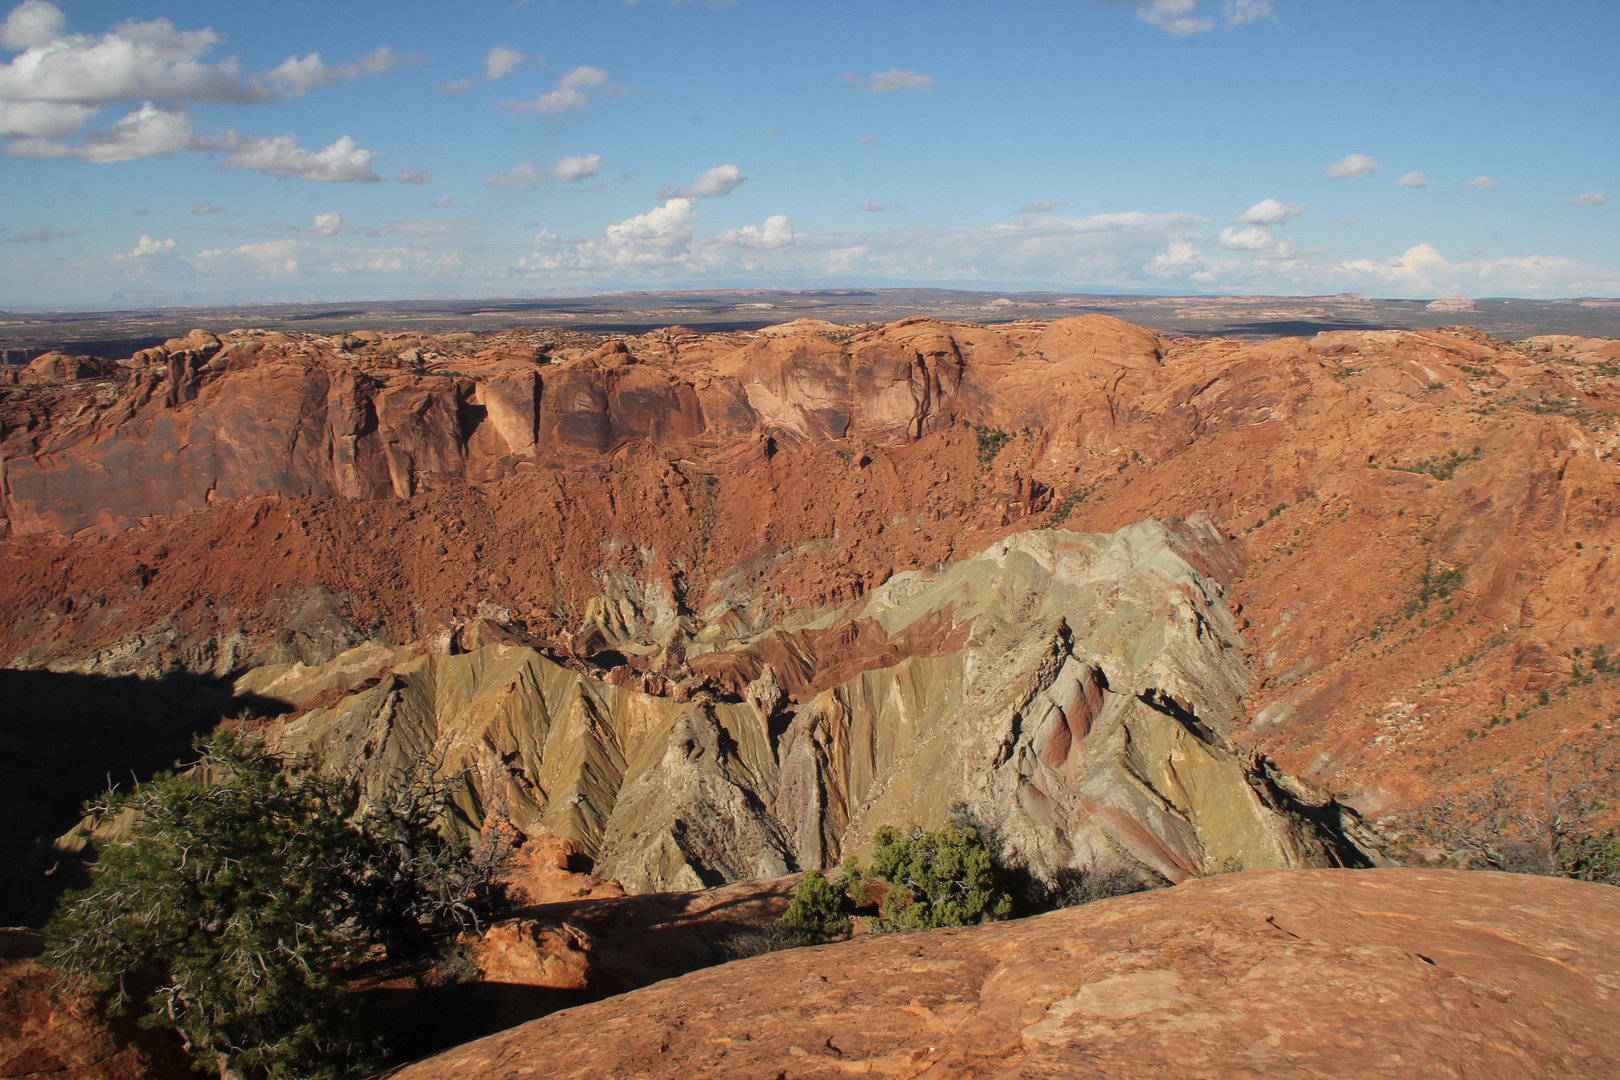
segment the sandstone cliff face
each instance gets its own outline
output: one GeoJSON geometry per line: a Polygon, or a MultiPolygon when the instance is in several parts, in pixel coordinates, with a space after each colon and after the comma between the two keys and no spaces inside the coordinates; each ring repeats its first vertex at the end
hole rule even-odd
{"type": "Polygon", "coordinates": [[[848,943],[782,952],[712,968],[537,1020],[412,1065],[396,1074],[403,1080],[476,1076],[493,1080],[531,1076],[747,1077],[1146,1077],[1199,1080],[1213,1076],[1508,1080],[1529,1076],[1609,1078],[1619,1051],[1620,928],[1610,887],[1540,877],[1404,870],[1235,873],[1023,920],[970,928],[860,938],[848,943]]]}
{"type": "MultiPolygon", "coordinates": [[[[1620,652],[1615,559],[1620,342],[1550,337],[1512,346],[1469,331],[1342,333],[1264,343],[1170,341],[1107,318],[984,327],[919,320],[858,329],[793,324],[751,336],[664,332],[611,342],[508,332],[475,337],[195,335],[120,362],[116,378],[66,370],[0,390],[4,650],[12,666],[95,673],[233,675],[257,661],[320,663],[362,642],[460,641],[481,618],[519,642],[582,658],[615,685],[673,698],[704,684],[740,699],[768,665],[795,718],[819,695],[869,671],[961,652],[965,643],[928,624],[894,638],[869,618],[816,619],[854,611],[890,577],[952,561],[1033,526],[1112,532],[1144,519],[1208,516],[1244,565],[1223,580],[1249,672],[1230,736],[1378,816],[1551,745],[1600,745],[1615,735],[1620,693],[1584,659],[1596,644],[1620,652]]],[[[1032,751],[1057,761],[1061,732],[1032,751]]],[[[788,850],[817,830],[796,825],[788,850]]]]}
{"type": "Polygon", "coordinates": [[[466,828],[498,814],[523,831],[577,839],[599,874],[635,892],[684,890],[838,864],[844,854],[868,849],[875,828],[912,822],[936,828],[960,802],[989,829],[1002,853],[1044,878],[1065,867],[1134,865],[1175,881],[1231,867],[1323,865],[1366,861],[1354,816],[1235,749],[1226,736],[1250,680],[1220,576],[1234,569],[1234,554],[1208,523],[1147,523],[1105,537],[1051,530],[1019,533],[969,560],[897,575],[850,612],[818,618],[824,640],[853,625],[844,650],[802,654],[795,695],[783,691],[759,656],[780,645],[778,630],[706,650],[677,626],[651,641],[619,635],[614,645],[632,653],[680,651],[733,672],[760,671],[741,700],[649,695],[579,673],[519,644],[489,644],[462,655],[400,658],[400,651],[372,642],[315,667],[300,663],[263,665],[237,681],[238,693],[307,704],[343,695],[279,724],[275,738],[292,751],[313,750],[341,771],[363,776],[376,794],[421,761],[469,782],[461,803],[466,828]]]}
{"type": "Polygon", "coordinates": [[[877,446],[908,443],[961,419],[1013,428],[1046,422],[1068,389],[1104,388],[1122,368],[1157,367],[1162,346],[1154,333],[1098,316],[1064,320],[1035,336],[1039,366],[1016,362],[1024,347],[986,331],[984,344],[962,340],[932,320],[904,321],[882,336],[844,346],[817,332],[720,339],[731,348],[716,355],[713,341],[638,357],[621,342],[543,356],[515,345],[462,351],[456,356],[349,337],[298,341],[276,333],[234,331],[222,340],[203,330],[138,354],[117,369],[89,358],[41,357],[28,371],[32,386],[0,398],[5,468],[0,525],[22,535],[70,535],[261,493],[398,499],[461,481],[489,481],[553,460],[616,454],[632,446],[707,449],[763,437],[785,444],[857,439],[877,446]]]}

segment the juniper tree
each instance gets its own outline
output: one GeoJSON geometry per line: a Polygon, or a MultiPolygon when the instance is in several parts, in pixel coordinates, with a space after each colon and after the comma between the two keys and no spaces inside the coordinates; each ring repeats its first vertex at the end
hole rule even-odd
{"type": "Polygon", "coordinates": [[[952,821],[938,831],[928,832],[914,825],[902,830],[882,825],[874,834],[875,848],[869,874],[891,885],[880,906],[879,927],[885,930],[907,930],[969,925],[1008,916],[1012,902],[1001,886],[993,860],[976,827],[952,821]]]}
{"type": "Polygon", "coordinates": [[[390,949],[472,918],[492,899],[489,867],[472,860],[466,846],[438,835],[433,818],[447,801],[443,785],[411,786],[377,804],[365,802],[354,786],[320,772],[311,761],[286,762],[255,741],[227,733],[197,744],[202,759],[190,771],[162,774],[96,807],[106,832],[87,889],[67,894],[47,929],[47,964],[80,989],[107,994],[112,1011],[142,1013],[143,1025],[174,1027],[195,1059],[229,1078],[334,1077],[375,1065],[381,1052],[344,991],[347,980],[375,945],[390,949]]]}
{"type": "Polygon", "coordinates": [[[818,944],[847,936],[852,930],[853,905],[843,885],[831,882],[818,870],[813,869],[807,872],[795,890],[786,912],[775,922],[775,928],[785,936],[804,944],[818,944]]]}

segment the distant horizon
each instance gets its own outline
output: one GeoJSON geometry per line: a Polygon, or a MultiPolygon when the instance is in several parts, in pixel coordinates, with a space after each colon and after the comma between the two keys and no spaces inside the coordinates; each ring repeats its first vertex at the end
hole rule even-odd
{"type": "Polygon", "coordinates": [[[1620,338],[1620,298],[1473,298],[1463,311],[1422,298],[1381,298],[1349,293],[1310,296],[1086,294],[1069,291],[866,288],[776,290],[756,289],[640,290],[567,295],[249,303],[0,312],[0,352],[10,364],[25,363],[47,350],[119,358],[201,327],[217,331],[246,327],[325,336],[362,330],[435,334],[455,332],[558,331],[628,337],[676,325],[700,332],[748,332],[809,317],[840,325],[866,325],[922,316],[946,322],[991,325],[1027,320],[1049,321],[1097,313],[1154,329],[1165,336],[1222,337],[1251,340],[1306,336],[1327,330],[1426,330],[1459,323],[1509,341],[1548,334],[1620,338]]]}
{"type": "Polygon", "coordinates": [[[1332,293],[1197,293],[1138,290],[1096,291],[1049,288],[948,287],[935,285],[889,285],[808,286],[796,288],[734,287],[663,289],[613,289],[535,293],[472,293],[465,295],[338,295],[304,299],[271,297],[257,300],[178,299],[139,305],[112,298],[99,304],[32,306],[0,304],[0,316],[15,314],[137,313],[171,311],[323,306],[335,304],[454,304],[548,302],[619,297],[682,297],[734,295],[793,296],[818,294],[853,295],[927,291],[971,296],[1046,297],[1079,301],[1121,299],[1268,301],[1360,300],[1384,303],[1422,304],[1449,299],[1464,299],[1479,303],[1520,302],[1542,304],[1593,302],[1620,305],[1620,297],[1585,295],[1536,297],[1512,295],[1470,296],[1458,293],[1426,296],[1384,296],[1347,291],[1332,293]]]}
{"type": "Polygon", "coordinates": [[[454,9],[420,0],[191,4],[170,0],[6,0],[0,14],[0,308],[55,311],[161,306],[586,295],[646,290],[920,287],[1101,295],[1597,298],[1620,298],[1620,239],[1606,203],[1620,185],[1611,103],[1620,99],[1620,4],[1438,0],[1422,4],[1349,4],[1302,0],[1011,0],[992,9],[964,0],[802,0],[470,0],[454,9]]]}

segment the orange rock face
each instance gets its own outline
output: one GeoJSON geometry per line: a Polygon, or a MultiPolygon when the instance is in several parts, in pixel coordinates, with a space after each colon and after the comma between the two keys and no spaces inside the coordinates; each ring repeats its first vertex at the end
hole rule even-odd
{"type": "MultiPolygon", "coordinates": [[[[850,604],[897,571],[930,566],[1038,524],[1105,533],[1150,516],[1209,515],[1248,559],[1232,595],[1242,611],[1245,659],[1258,675],[1236,736],[1377,817],[1552,745],[1603,746],[1616,734],[1620,687],[1586,659],[1595,645],[1620,653],[1615,511],[1620,502],[1620,342],[1552,337],[1512,346],[1471,331],[1332,333],[1260,344],[1162,339],[1149,330],[1093,316],[985,327],[917,319],[861,330],[794,325],[752,335],[700,335],[672,330],[604,344],[509,333],[477,337],[193,335],[121,362],[120,376],[0,387],[0,444],[5,462],[0,645],[11,665],[98,673],[239,670],[280,630],[332,618],[352,636],[454,644],[481,612],[501,612],[521,639],[567,646],[614,581],[665,597],[701,631],[735,619],[753,629],[850,604]]],[[[708,663],[718,684],[745,688],[760,665],[670,657],[609,676],[654,692],[695,693],[681,682],[708,663]]],[[[858,626],[781,637],[818,651],[821,671],[866,665],[858,626]]],[[[790,696],[805,669],[802,651],[764,659],[790,696]]]]}
{"type": "Polygon", "coordinates": [[[593,990],[594,946],[586,932],[567,924],[549,924],[532,920],[517,919],[496,923],[485,932],[475,960],[485,982],[524,985],[566,991],[593,990]]]}
{"type": "Polygon", "coordinates": [[[0,1078],[7,1080],[42,1077],[64,1080],[184,1080],[195,1077],[174,1033],[139,1029],[131,1019],[110,1020],[91,1001],[62,995],[53,976],[32,961],[42,945],[38,935],[16,930],[0,930],[0,1069],[0,1078]]]}
{"type": "Polygon", "coordinates": [[[506,874],[516,903],[531,905],[562,903],[583,899],[603,899],[625,896],[624,890],[618,882],[594,877],[585,869],[591,862],[583,845],[573,838],[542,835],[525,841],[515,854],[512,866],[506,874]]]}
{"type": "Polygon", "coordinates": [[[1452,871],[1257,871],[1223,876],[1029,919],[974,928],[876,937],[739,961],[546,1017],[405,1068],[399,1080],[546,1076],[730,1077],[1147,1077],[1194,1080],[1215,1076],[1507,1080],[1528,1076],[1610,1077],[1620,1052],[1620,922],[1611,887],[1552,879],[1452,871]]]}

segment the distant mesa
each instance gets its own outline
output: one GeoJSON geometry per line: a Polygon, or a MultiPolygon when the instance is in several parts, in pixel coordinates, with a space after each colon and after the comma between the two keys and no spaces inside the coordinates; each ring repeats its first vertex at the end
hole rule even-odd
{"type": "Polygon", "coordinates": [[[1432,312],[1446,313],[1459,312],[1473,312],[1477,310],[1476,302],[1472,299],[1461,296],[1452,296],[1433,301],[1426,305],[1426,310],[1432,312]]]}

